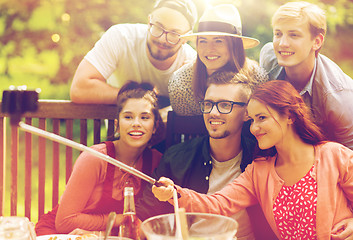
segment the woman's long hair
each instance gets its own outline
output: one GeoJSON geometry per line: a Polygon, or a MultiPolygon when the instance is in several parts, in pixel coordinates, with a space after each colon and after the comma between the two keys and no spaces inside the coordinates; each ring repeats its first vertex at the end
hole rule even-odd
{"type": "MultiPolygon", "coordinates": [[[[270,107],[277,112],[282,116],[289,116],[292,120],[294,129],[296,133],[300,138],[304,142],[309,144],[316,145],[325,140],[325,137],[318,126],[314,123],[311,117],[310,109],[306,105],[299,93],[297,91],[289,82],[281,80],[273,80],[262,84],[257,87],[254,91],[250,99],[256,100],[270,107]]],[[[268,151],[273,153],[274,148],[272,151],[268,151]]]]}
{"type": "MultiPolygon", "coordinates": [[[[241,38],[225,36],[229,52],[231,57],[229,62],[224,66],[217,71],[228,71],[236,73],[240,71],[244,66],[246,61],[246,57],[244,48],[243,43],[241,38]]],[[[198,55],[196,61],[194,65],[194,74],[193,78],[192,83],[193,92],[197,101],[202,100],[206,91],[207,87],[207,78],[208,78],[206,66],[203,64],[198,55]]]]}

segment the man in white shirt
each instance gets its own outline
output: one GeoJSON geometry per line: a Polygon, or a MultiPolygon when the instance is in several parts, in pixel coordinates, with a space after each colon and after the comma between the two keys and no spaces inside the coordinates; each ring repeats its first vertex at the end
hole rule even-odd
{"type": "Polygon", "coordinates": [[[70,91],[70,96],[73,102],[80,103],[111,104],[115,104],[119,86],[128,80],[132,80],[140,82],[149,82],[155,85],[160,95],[168,98],[168,92],[167,88],[169,77],[172,73],[187,62],[193,60],[196,56],[195,50],[184,41],[178,37],[191,31],[197,19],[197,10],[192,0],[158,0],[156,3],[152,12],[148,17],[148,24],[118,24],[113,26],[105,32],[101,38],[95,45],[93,49],[89,51],[79,65],[73,79],[70,91]],[[114,71],[116,76],[110,78],[114,71]]]}

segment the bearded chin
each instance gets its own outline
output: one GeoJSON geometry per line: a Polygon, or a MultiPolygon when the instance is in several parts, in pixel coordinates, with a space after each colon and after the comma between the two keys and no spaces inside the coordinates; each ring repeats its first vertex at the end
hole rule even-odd
{"type": "Polygon", "coordinates": [[[154,53],[153,51],[150,43],[147,43],[148,50],[150,54],[155,60],[162,61],[166,60],[171,57],[175,55],[174,54],[177,52],[171,50],[165,53],[166,54],[161,53],[163,52],[157,49],[154,53]]]}
{"type": "Polygon", "coordinates": [[[230,133],[229,131],[224,131],[226,132],[222,132],[224,133],[220,135],[214,135],[216,134],[209,133],[210,138],[215,139],[222,139],[227,137],[231,134],[230,133]]]}

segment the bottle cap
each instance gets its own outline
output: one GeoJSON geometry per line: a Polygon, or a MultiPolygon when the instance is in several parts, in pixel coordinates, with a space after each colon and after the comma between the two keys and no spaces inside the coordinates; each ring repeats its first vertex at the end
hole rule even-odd
{"type": "Polygon", "coordinates": [[[125,197],[127,195],[133,195],[134,194],[133,187],[125,187],[124,189],[124,193],[125,197]]]}

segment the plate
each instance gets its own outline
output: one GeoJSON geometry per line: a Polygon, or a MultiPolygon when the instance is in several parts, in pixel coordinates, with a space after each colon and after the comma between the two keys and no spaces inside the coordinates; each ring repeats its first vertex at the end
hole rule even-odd
{"type": "Polygon", "coordinates": [[[77,237],[79,237],[79,235],[75,235],[61,234],[56,234],[52,235],[45,235],[36,237],[36,240],[76,240],[77,237]]]}

